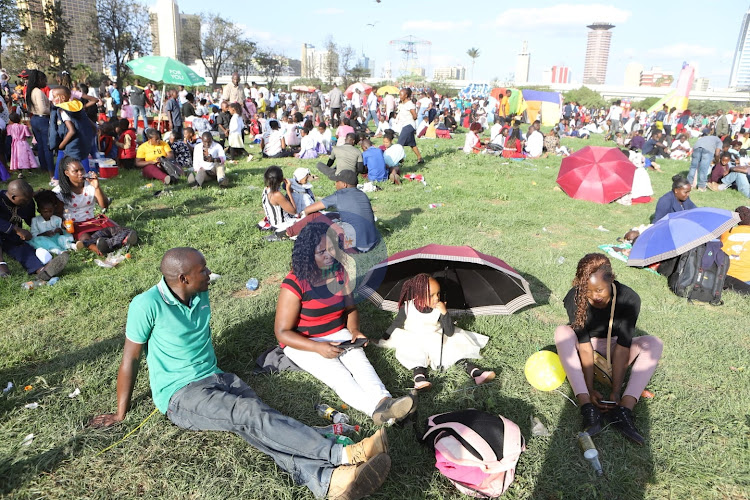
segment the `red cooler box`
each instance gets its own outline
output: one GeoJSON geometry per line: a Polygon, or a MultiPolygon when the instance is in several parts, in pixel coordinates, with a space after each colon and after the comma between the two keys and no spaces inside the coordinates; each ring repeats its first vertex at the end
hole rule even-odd
{"type": "Polygon", "coordinates": [[[93,166],[98,166],[99,172],[99,178],[105,179],[112,178],[116,177],[119,173],[119,169],[114,159],[106,158],[104,159],[91,159],[89,163],[93,166]]]}

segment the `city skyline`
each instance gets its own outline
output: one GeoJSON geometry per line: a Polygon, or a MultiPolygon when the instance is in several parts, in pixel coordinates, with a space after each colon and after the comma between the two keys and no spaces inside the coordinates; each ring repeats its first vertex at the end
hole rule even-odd
{"type": "MultiPolygon", "coordinates": [[[[252,10],[238,12],[230,0],[213,0],[210,10],[221,13],[243,27],[245,33],[261,46],[273,48],[289,58],[298,58],[302,42],[322,46],[330,34],[338,45],[350,45],[358,55],[363,52],[377,63],[374,77],[379,78],[389,62],[394,74],[401,65],[400,54],[387,42],[409,35],[431,40],[434,45],[419,58],[429,59],[425,65],[429,76],[437,67],[456,66],[472,67],[466,52],[470,47],[478,47],[482,52],[475,65],[475,81],[504,80],[514,74],[518,49],[524,40],[528,40],[528,50],[533,56],[530,67],[529,82],[541,82],[543,73],[553,66],[569,66],[574,82],[582,83],[586,48],[587,25],[600,20],[616,25],[612,39],[606,81],[609,85],[622,85],[628,63],[637,61],[645,68],[656,66],[677,73],[685,59],[695,65],[699,76],[709,78],[714,87],[727,87],[742,17],[749,7],[746,0],[729,0],[722,3],[722,9],[705,8],[705,4],[693,0],[682,2],[680,9],[638,0],[625,7],[571,0],[564,3],[540,0],[531,7],[505,7],[489,1],[479,0],[472,5],[472,15],[438,16],[420,19],[398,14],[401,6],[388,0],[365,2],[355,7],[343,7],[327,1],[314,6],[298,0],[288,0],[285,5],[290,14],[278,30],[255,16],[252,10]],[[646,36],[648,26],[637,13],[647,6],[650,10],[649,19],[670,19],[659,24],[658,37],[646,36]],[[720,37],[703,37],[701,28],[708,25],[720,26],[727,35],[720,37]],[[701,9],[701,23],[697,25],[695,13],[701,9]],[[349,26],[348,30],[338,29],[339,24],[349,26]]],[[[179,0],[182,13],[193,14],[207,11],[206,4],[198,0],[179,0]]],[[[430,12],[447,12],[451,4],[444,0],[434,0],[430,12]]]]}

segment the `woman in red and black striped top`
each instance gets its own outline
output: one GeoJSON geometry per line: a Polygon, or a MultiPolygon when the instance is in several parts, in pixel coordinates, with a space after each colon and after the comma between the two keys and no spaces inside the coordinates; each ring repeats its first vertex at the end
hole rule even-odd
{"type": "Polygon", "coordinates": [[[367,338],[359,331],[359,315],[353,302],[346,273],[335,257],[343,255],[339,241],[339,233],[333,224],[317,221],[307,225],[298,236],[292,252],[292,270],[282,283],[276,310],[275,334],[286,355],[301,368],[314,376],[336,391],[340,398],[352,407],[370,415],[377,424],[405,417],[413,407],[414,401],[409,397],[394,399],[383,385],[361,347],[347,349],[341,344],[367,338]]]}

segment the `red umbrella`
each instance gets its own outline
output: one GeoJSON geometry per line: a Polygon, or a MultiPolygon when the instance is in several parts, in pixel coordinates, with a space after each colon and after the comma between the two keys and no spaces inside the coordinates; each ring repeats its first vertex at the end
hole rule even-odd
{"type": "Polygon", "coordinates": [[[366,84],[361,82],[356,83],[352,84],[346,89],[344,93],[347,98],[351,99],[355,89],[359,89],[361,93],[365,96],[369,94],[372,90],[372,86],[366,84]]]}
{"type": "Polygon", "coordinates": [[[365,280],[362,292],[366,297],[382,309],[395,312],[403,283],[408,279],[421,272],[428,273],[441,283],[442,293],[451,314],[488,315],[508,315],[524,307],[535,303],[527,281],[516,271],[501,259],[479,252],[468,246],[448,246],[431,244],[420,248],[399,252],[373,267],[365,280]]]}
{"type": "Polygon", "coordinates": [[[558,184],[571,198],[586,200],[603,204],[609,203],[629,193],[632,189],[633,179],[636,168],[619,149],[593,146],[588,146],[563,159],[557,179],[558,184]]]}

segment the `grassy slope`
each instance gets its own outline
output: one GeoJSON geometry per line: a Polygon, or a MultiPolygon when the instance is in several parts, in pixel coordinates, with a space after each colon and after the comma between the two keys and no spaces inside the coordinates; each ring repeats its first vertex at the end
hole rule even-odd
{"type": "MultiPolygon", "coordinates": [[[[458,368],[431,375],[436,387],[420,397],[419,424],[435,412],[472,407],[506,415],[520,424],[529,448],[518,464],[516,480],[506,498],[743,498],[749,494],[750,337],[746,317],[750,300],[727,292],[723,308],[694,306],[668,292],[664,278],[614,262],[620,280],[634,288],[644,300],[638,328],[665,339],[665,355],[649,387],[657,396],[638,405],[636,413],[649,445],[637,449],[611,429],[596,439],[607,478],[596,480],[575,446],[579,412],[559,394],[534,391],[522,376],[525,358],[551,342],[553,328],[566,319],[562,303],[580,257],[648,219],[655,204],[626,207],[615,204],[605,206],[574,200],[554,189],[559,157],[519,162],[455,152],[464,136],[452,140],[419,142],[428,163],[420,170],[429,184],[409,182],[370,195],[390,253],[434,242],[469,246],[504,259],[529,279],[538,304],[509,317],[463,318],[461,326],[492,336],[483,364],[498,371],[497,383],[476,389],[458,368]],[[549,438],[531,437],[529,418],[537,415],[553,433],[549,438]],[[445,204],[430,210],[429,203],[445,204]]],[[[170,247],[188,245],[200,248],[221,278],[212,288],[214,339],[221,367],[246,379],[267,403],[311,425],[323,425],[312,409],[315,402],[341,403],[331,391],[306,374],[290,373],[268,377],[251,377],[255,357],[274,341],[272,327],[278,285],[287,270],[292,242],[266,244],[254,226],[261,216],[260,197],[263,171],[272,161],[243,163],[231,169],[232,189],[193,191],[180,183],[169,197],[154,198],[135,171],[104,182],[106,193],[116,198],[110,217],[139,231],[143,243],[132,251],[133,259],[110,271],[96,267],[89,252],[76,254],[58,285],[27,292],[19,287],[24,278],[20,265],[11,262],[12,278],[0,281],[0,302],[7,324],[0,348],[0,385],[12,380],[18,388],[0,401],[0,493],[17,498],[309,498],[308,490],[296,486],[271,461],[231,434],[182,432],[158,414],[119,446],[101,456],[97,452],[121,438],[152,412],[145,362],[136,387],[133,407],[123,426],[98,432],[83,427],[90,415],[115,409],[115,383],[129,299],[157,282],[159,257],[170,247]],[[259,291],[247,294],[243,285],[251,275],[262,280],[259,291]],[[28,432],[37,435],[30,447],[18,446],[28,432]],[[78,386],[83,393],[72,401],[66,395],[78,386]],[[41,403],[38,410],[23,409],[32,400],[41,403]],[[26,394],[21,388],[28,383],[35,388],[26,394]]],[[[393,471],[377,498],[460,498],[434,468],[434,458],[416,443],[414,428],[391,428],[393,471]]],[[[410,386],[410,375],[391,354],[371,347],[366,352],[391,392],[404,395],[410,386]]],[[[363,332],[378,338],[391,316],[366,304],[361,308],[363,332]]],[[[734,192],[693,194],[695,203],[732,209],[747,200],[734,192]]],[[[669,189],[671,174],[688,169],[685,162],[663,161],[665,173],[651,175],[657,197],[669,189]]],[[[287,176],[301,163],[313,168],[315,161],[279,160],[287,176]]],[[[323,178],[314,184],[319,198],[333,191],[332,183],[323,178]]],[[[363,415],[351,410],[352,419],[374,430],[363,415]]],[[[410,152],[406,172],[417,172],[410,152]]],[[[31,178],[35,187],[43,186],[42,174],[31,178]]],[[[572,139],[567,145],[577,149],[585,144],[572,139]]]]}

